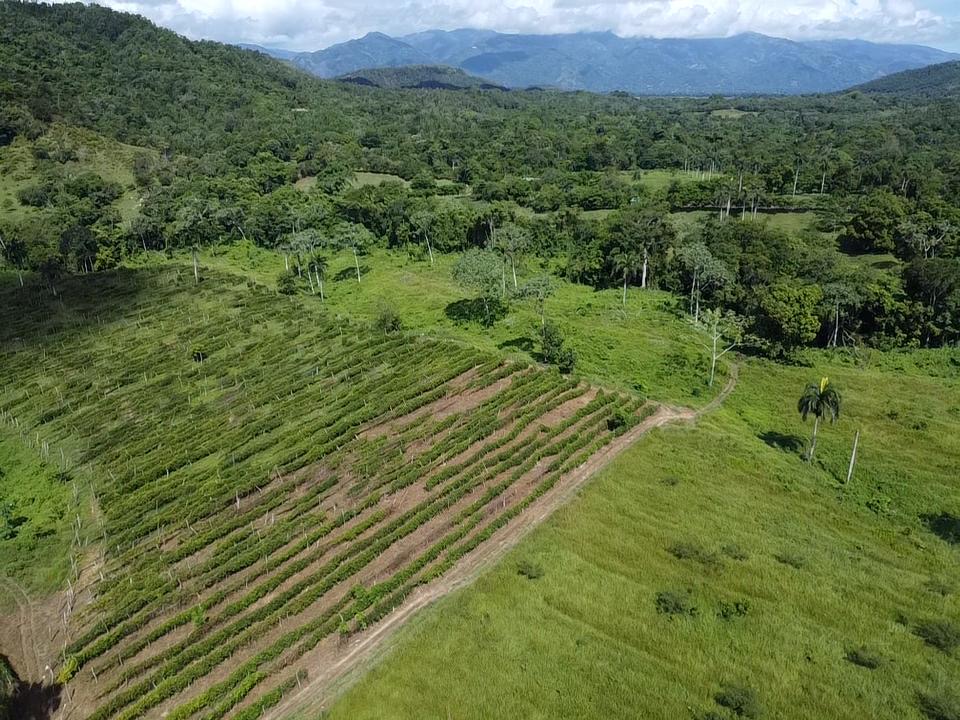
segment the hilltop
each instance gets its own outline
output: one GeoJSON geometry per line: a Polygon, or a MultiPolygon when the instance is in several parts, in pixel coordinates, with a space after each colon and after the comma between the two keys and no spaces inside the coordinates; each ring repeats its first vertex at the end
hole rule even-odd
{"type": "Polygon", "coordinates": [[[458,68],[430,65],[411,65],[402,67],[366,68],[336,77],[340,82],[384,88],[403,89],[444,89],[453,90],[473,88],[480,89],[507,90],[502,86],[494,84],[482,78],[474,76],[458,68]]]}

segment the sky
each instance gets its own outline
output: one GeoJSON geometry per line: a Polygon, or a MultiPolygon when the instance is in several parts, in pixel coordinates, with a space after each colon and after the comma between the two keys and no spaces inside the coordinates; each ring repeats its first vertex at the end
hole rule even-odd
{"type": "Polygon", "coordinates": [[[427,29],[484,28],[503,32],[544,33],[610,30],[621,36],[687,37],[722,37],[749,31],[794,39],[858,38],[880,42],[918,43],[960,52],[960,0],[139,0],[99,0],[99,4],[146,16],[157,23],[194,39],[204,38],[228,42],[247,42],[293,50],[315,50],[377,30],[395,36],[427,29]]]}

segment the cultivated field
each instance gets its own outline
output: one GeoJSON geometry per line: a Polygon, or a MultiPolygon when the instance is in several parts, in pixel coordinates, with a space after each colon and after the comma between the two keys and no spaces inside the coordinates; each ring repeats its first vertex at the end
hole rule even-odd
{"type": "Polygon", "coordinates": [[[55,296],[44,287],[9,288],[0,295],[0,415],[9,432],[32,445],[77,500],[77,516],[63,518],[71,542],[60,550],[71,557],[68,596],[51,619],[66,647],[33,637],[43,649],[35,658],[12,658],[19,673],[35,680],[48,664],[65,684],[62,709],[91,718],[253,718],[308,683],[312,670],[334,663],[349,639],[388,615],[417,587],[436,582],[546,493],[560,486],[596,454],[655,409],[637,396],[604,392],[550,370],[501,360],[465,345],[399,333],[387,335],[320,309],[319,304],[282,297],[234,276],[206,271],[197,284],[189,267],[171,266],[70,279],[55,296]]]}

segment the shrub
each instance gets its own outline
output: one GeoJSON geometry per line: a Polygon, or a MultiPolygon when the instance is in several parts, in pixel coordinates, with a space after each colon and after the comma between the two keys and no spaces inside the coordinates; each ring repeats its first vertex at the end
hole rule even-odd
{"type": "Polygon", "coordinates": [[[293,295],[296,291],[296,275],[291,271],[283,271],[278,275],[277,282],[277,289],[279,293],[287,295],[293,295]]]}
{"type": "Polygon", "coordinates": [[[914,630],[915,634],[928,644],[948,654],[953,652],[960,644],[960,627],[948,620],[928,620],[918,623],[914,630]]]}
{"type": "Polygon", "coordinates": [[[845,657],[848,661],[858,666],[869,669],[877,669],[883,662],[883,658],[877,653],[863,646],[847,650],[845,657]]]}
{"type": "Polygon", "coordinates": [[[675,476],[667,476],[662,479],[663,484],[670,487],[674,487],[680,484],[680,479],[675,476]]]}
{"type": "Polygon", "coordinates": [[[714,697],[717,704],[730,710],[738,717],[753,718],[759,717],[761,713],[761,706],[754,690],[746,687],[734,685],[725,685],[714,697]]]}
{"type": "Polygon", "coordinates": [[[530,580],[534,580],[543,576],[545,571],[542,566],[527,560],[523,560],[518,565],[518,574],[525,577],[530,580]]]}
{"type": "Polygon", "coordinates": [[[717,614],[720,619],[727,620],[748,616],[750,608],[749,603],[745,600],[736,600],[731,602],[721,601],[717,614]]]}
{"type": "Polygon", "coordinates": [[[403,329],[403,323],[398,313],[391,306],[383,305],[380,309],[374,323],[374,327],[381,332],[385,334],[397,333],[403,329]]]}
{"type": "Polygon", "coordinates": [[[674,591],[663,591],[656,594],[655,602],[658,613],[673,616],[687,616],[694,617],[698,614],[698,610],[693,603],[692,598],[689,591],[682,592],[674,591]]]}
{"type": "Polygon", "coordinates": [[[610,416],[607,419],[607,427],[609,431],[616,433],[623,432],[631,423],[631,419],[622,409],[618,408],[612,412],[610,416]]]}
{"type": "Polygon", "coordinates": [[[921,693],[917,700],[920,711],[930,720],[960,720],[960,698],[954,692],[943,690],[930,693],[921,693]]]}
{"type": "Polygon", "coordinates": [[[749,553],[738,545],[734,543],[724,545],[721,549],[724,555],[734,560],[743,561],[749,559],[749,553]]]}
{"type": "Polygon", "coordinates": [[[695,544],[687,542],[677,542],[668,547],[668,551],[676,558],[682,560],[692,560],[706,566],[715,567],[720,564],[719,560],[716,554],[710,552],[695,544]]]}
{"type": "Polygon", "coordinates": [[[557,366],[561,373],[569,374],[573,371],[576,361],[576,356],[573,350],[565,346],[563,335],[558,326],[551,322],[546,322],[541,329],[541,353],[543,361],[557,366]]]}
{"type": "Polygon", "coordinates": [[[797,569],[803,569],[807,563],[806,559],[793,553],[783,552],[784,553],[779,553],[774,556],[777,561],[781,563],[797,569]]]}

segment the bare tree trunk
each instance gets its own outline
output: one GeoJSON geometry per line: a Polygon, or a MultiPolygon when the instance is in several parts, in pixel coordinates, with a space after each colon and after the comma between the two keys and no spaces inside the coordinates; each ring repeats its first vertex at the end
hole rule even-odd
{"type": "Polygon", "coordinates": [[[810,447],[807,454],[807,460],[812,461],[814,457],[817,442],[817,438],[820,420],[818,416],[815,419],[811,443],[810,447]]]}
{"type": "Polygon", "coordinates": [[[193,268],[195,278],[195,282],[197,283],[199,282],[198,267],[198,260],[196,248],[192,250],[193,268]]]}
{"type": "Polygon", "coordinates": [[[717,330],[712,331],[712,353],[711,368],[708,386],[712,387],[715,377],[715,372],[718,358],[717,349],[718,337],[717,330]]]}
{"type": "Polygon", "coordinates": [[[427,245],[431,266],[433,266],[434,262],[434,257],[432,252],[432,248],[429,237],[429,234],[425,232],[425,237],[427,245]]]}
{"type": "Polygon", "coordinates": [[[852,450],[845,484],[849,484],[852,478],[855,464],[859,439],[860,435],[860,431],[858,429],[856,432],[852,450]]]}
{"type": "Polygon", "coordinates": [[[793,188],[793,196],[796,196],[798,187],[800,165],[798,162],[795,172],[795,178],[793,188]]]}
{"type": "Polygon", "coordinates": [[[289,256],[285,253],[284,252],[285,271],[289,272],[290,268],[289,267],[289,256]]]}
{"type": "Polygon", "coordinates": [[[826,172],[824,171],[822,175],[822,179],[821,183],[820,194],[823,195],[825,191],[826,172]]]}
{"type": "Polygon", "coordinates": [[[644,248],[643,253],[643,260],[641,282],[641,288],[646,290],[647,286],[648,264],[648,252],[646,248],[644,248]]]}
{"type": "Polygon", "coordinates": [[[313,279],[308,267],[308,273],[307,273],[311,294],[315,294],[315,288],[314,286],[313,279]]]}
{"type": "Polygon", "coordinates": [[[832,346],[835,347],[837,346],[837,341],[839,333],[839,303],[835,303],[835,325],[833,334],[832,339],[832,346]]]}
{"type": "Polygon", "coordinates": [[[356,247],[352,248],[355,260],[355,265],[358,283],[362,282],[361,281],[360,269],[356,247]]]}
{"type": "Polygon", "coordinates": [[[625,270],[623,280],[623,285],[622,304],[625,309],[627,287],[627,273],[625,270]]]}
{"type": "Polygon", "coordinates": [[[515,262],[512,256],[511,259],[511,266],[514,285],[515,291],[518,287],[518,284],[516,270],[515,262]]]}
{"type": "Polygon", "coordinates": [[[322,281],[320,278],[318,272],[317,275],[317,279],[321,300],[323,303],[325,299],[324,294],[322,281]]]}

